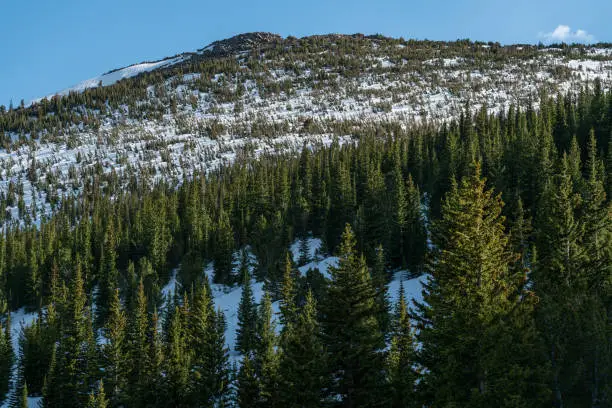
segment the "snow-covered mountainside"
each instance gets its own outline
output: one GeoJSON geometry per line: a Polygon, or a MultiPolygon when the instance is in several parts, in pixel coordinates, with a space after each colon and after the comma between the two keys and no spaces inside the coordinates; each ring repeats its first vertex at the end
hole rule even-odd
{"type": "Polygon", "coordinates": [[[22,221],[31,215],[34,222],[51,213],[61,196],[81,194],[85,184],[95,179],[102,188],[111,180],[124,186],[136,179],[154,183],[165,180],[178,182],[195,171],[208,171],[239,158],[328,144],[337,139],[344,142],[355,138],[363,127],[394,123],[404,129],[414,125],[437,124],[459,116],[465,109],[495,113],[512,106],[537,108],[541,94],[579,94],[583,87],[612,87],[612,49],[606,46],[547,48],[525,45],[501,46],[495,43],[409,41],[379,37],[331,35],[284,39],[269,33],[250,33],[214,43],[207,47],[159,61],[136,64],[87,80],[54,96],[42,99],[29,106],[0,113],[0,191],[13,197],[5,218],[22,221]]]}
{"type": "MultiPolygon", "coordinates": [[[[153,62],[148,62],[131,65],[127,67],[114,70],[87,80],[81,82],[69,88],[63,90],[52,95],[47,96],[46,99],[52,99],[55,95],[62,96],[67,96],[71,92],[81,92],[87,89],[94,88],[100,86],[107,86],[112,85],[123,79],[130,78],[146,72],[176,64],[184,60],[184,57],[181,56],[153,62]]],[[[43,98],[35,100],[31,103],[40,103],[43,98]]]]}

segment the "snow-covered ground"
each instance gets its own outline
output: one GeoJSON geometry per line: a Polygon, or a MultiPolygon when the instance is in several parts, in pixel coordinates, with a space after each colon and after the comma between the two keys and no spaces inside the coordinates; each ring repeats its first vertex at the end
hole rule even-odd
{"type": "MultiPolygon", "coordinates": [[[[36,312],[31,313],[27,313],[24,308],[21,308],[11,313],[11,336],[13,351],[15,355],[16,359],[13,369],[12,377],[14,380],[17,376],[18,362],[20,357],[19,348],[19,340],[22,327],[30,326],[36,319],[38,315],[36,312]]],[[[4,402],[0,407],[1,408],[8,408],[11,397],[14,393],[16,384],[13,381],[4,402]]],[[[28,398],[29,407],[37,407],[40,398],[28,398]]]]}
{"type": "Polygon", "coordinates": [[[28,397],[28,407],[31,408],[37,408],[41,406],[42,402],[42,397],[28,397]]]}
{"type": "Polygon", "coordinates": [[[418,277],[413,277],[409,278],[410,274],[406,271],[399,271],[394,273],[392,281],[388,284],[388,294],[391,306],[394,306],[399,299],[399,295],[400,281],[403,285],[404,289],[404,294],[408,307],[412,307],[412,301],[421,302],[423,301],[423,297],[422,293],[423,287],[423,283],[431,276],[426,274],[418,277]]]}
{"type": "MultiPolygon", "coordinates": [[[[225,334],[226,344],[230,352],[230,358],[232,362],[240,363],[240,354],[235,350],[236,332],[238,325],[238,308],[242,292],[242,286],[229,286],[210,283],[215,306],[224,313],[227,325],[225,334]]],[[[400,281],[404,284],[404,292],[407,302],[411,305],[413,300],[422,301],[422,284],[428,275],[407,279],[410,274],[406,271],[399,271],[393,274],[393,278],[388,287],[388,293],[392,308],[398,300],[400,281]]],[[[318,238],[306,238],[308,255],[313,261],[299,267],[298,270],[304,275],[309,268],[318,268],[323,275],[330,278],[329,267],[337,265],[338,258],[321,253],[321,247],[322,241],[318,238]]],[[[259,304],[265,292],[264,283],[252,279],[251,284],[255,301],[259,304]]],[[[165,299],[176,290],[177,284],[175,269],[169,282],[161,289],[165,299]]],[[[297,239],[289,247],[295,264],[299,260],[301,239],[297,239]]],[[[279,322],[280,309],[278,301],[272,304],[277,332],[282,328],[279,322]]],[[[256,258],[246,246],[248,255],[250,272],[253,273],[256,263],[256,258]]],[[[214,270],[214,264],[210,263],[203,270],[211,283],[214,270]]],[[[238,272],[240,255],[240,251],[235,253],[234,257],[236,261],[234,272],[238,272]]]]}
{"type": "Polygon", "coordinates": [[[177,280],[177,274],[180,267],[172,270],[170,278],[167,284],[163,287],[161,291],[163,302],[161,307],[161,311],[165,312],[167,310],[169,302],[176,293],[178,281],[177,280]]]}
{"type": "MultiPolygon", "coordinates": [[[[242,292],[242,286],[229,286],[217,284],[211,284],[211,288],[215,306],[224,313],[227,325],[225,336],[227,346],[230,352],[230,358],[232,362],[239,363],[241,356],[235,349],[236,333],[238,325],[238,308],[242,292]]],[[[400,281],[403,282],[405,295],[408,302],[412,300],[422,301],[422,283],[427,275],[416,278],[406,279],[408,275],[407,271],[400,271],[395,273],[388,287],[388,294],[392,306],[398,300],[400,281]]],[[[330,276],[329,267],[337,265],[338,258],[320,253],[322,241],[318,238],[306,238],[308,256],[312,261],[298,268],[303,275],[309,268],[317,268],[326,277],[330,276]]],[[[22,327],[31,325],[39,315],[35,312],[27,313],[23,308],[11,313],[11,331],[13,348],[18,356],[19,344],[19,337],[22,327]]],[[[180,288],[177,278],[178,269],[174,269],[168,282],[161,290],[164,300],[160,312],[163,314],[167,307],[169,298],[180,288]]],[[[255,302],[259,304],[265,292],[264,282],[251,281],[255,302]]],[[[289,248],[295,262],[299,261],[301,240],[297,239],[289,248]]],[[[273,313],[277,331],[281,329],[279,321],[280,308],[278,302],[273,302],[273,313]]],[[[247,246],[250,273],[253,273],[257,261],[247,246]]],[[[215,265],[211,263],[206,266],[204,271],[211,283],[215,265]]],[[[30,407],[37,407],[41,397],[32,397],[28,399],[30,407]]],[[[0,408],[7,408],[14,390],[12,386],[6,400],[0,408]]],[[[239,267],[240,251],[235,254],[236,263],[234,268],[236,273],[239,267]]],[[[99,342],[105,341],[100,337],[99,342]]],[[[12,377],[16,376],[15,370],[12,377]]]]}
{"type": "MultiPolygon", "coordinates": [[[[183,61],[184,57],[180,56],[153,62],[148,62],[131,65],[127,67],[114,70],[106,73],[83,81],[73,86],[46,97],[48,99],[49,99],[56,95],[64,96],[69,94],[71,92],[82,92],[87,89],[102,86],[107,86],[112,85],[123,79],[130,78],[146,72],[165,67],[168,67],[183,61]]],[[[32,100],[32,103],[40,102],[43,98],[32,100]]]]}
{"type": "Polygon", "coordinates": [[[322,243],[321,239],[317,238],[309,237],[305,239],[307,248],[308,262],[303,265],[299,264],[300,256],[300,247],[302,244],[302,239],[296,239],[294,243],[290,246],[290,249],[294,263],[296,264],[301,275],[305,275],[310,269],[318,269],[322,275],[329,279],[331,277],[329,273],[329,267],[333,267],[337,266],[338,258],[333,256],[325,256],[321,253],[322,243]]]}

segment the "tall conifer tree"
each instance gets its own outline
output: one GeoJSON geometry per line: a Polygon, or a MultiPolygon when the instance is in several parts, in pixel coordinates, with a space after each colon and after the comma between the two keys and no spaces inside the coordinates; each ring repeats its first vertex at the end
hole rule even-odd
{"type": "Polygon", "coordinates": [[[280,406],[297,406],[305,408],[316,408],[322,405],[324,390],[328,384],[325,369],[327,362],[326,354],[321,339],[321,331],[317,316],[316,302],[311,291],[307,291],[305,303],[294,323],[289,323],[286,327],[281,342],[282,352],[280,356],[279,371],[279,378],[280,382],[279,397],[280,406]]]}
{"type": "Polygon", "coordinates": [[[524,288],[525,271],[514,272],[511,267],[517,256],[510,251],[505,229],[501,197],[486,189],[485,180],[480,177],[480,164],[476,164],[473,175],[464,177],[459,186],[455,185],[445,198],[442,208],[442,218],[435,226],[437,252],[431,270],[431,277],[425,286],[424,303],[418,306],[421,327],[418,337],[423,346],[419,352],[420,362],[426,369],[421,386],[424,391],[427,404],[445,406],[515,406],[520,403],[525,406],[544,406],[548,399],[542,370],[546,365],[539,360],[538,336],[533,323],[533,295],[524,288]]]}
{"type": "Polygon", "coordinates": [[[126,365],[126,347],[126,317],[119,298],[119,291],[117,288],[111,296],[109,308],[109,314],[105,330],[105,334],[107,341],[103,348],[105,366],[104,370],[110,403],[114,406],[122,405],[124,401],[127,381],[126,374],[128,368],[126,365]]]}
{"type": "Polygon", "coordinates": [[[400,282],[399,296],[393,321],[393,329],[389,354],[387,358],[388,374],[391,387],[392,397],[392,401],[391,405],[395,408],[419,407],[416,390],[416,382],[417,374],[414,367],[415,363],[415,352],[413,334],[407,306],[405,299],[403,282],[400,282]]]}
{"type": "Polygon", "coordinates": [[[238,326],[236,336],[236,350],[245,355],[250,352],[254,351],[256,346],[257,314],[254,297],[252,291],[250,274],[249,274],[248,270],[244,272],[242,286],[242,292],[238,310],[238,326]]]}
{"type": "Polygon", "coordinates": [[[364,258],[356,253],[354,235],[348,224],[343,234],[339,252],[338,266],[330,268],[331,280],[326,293],[322,319],[324,337],[329,359],[329,375],[333,380],[330,388],[331,398],[337,401],[336,405],[344,407],[370,406],[374,407],[387,405],[384,381],[382,377],[384,357],[381,351],[384,346],[384,338],[378,322],[379,310],[376,301],[376,291],[373,284],[364,258]]]}

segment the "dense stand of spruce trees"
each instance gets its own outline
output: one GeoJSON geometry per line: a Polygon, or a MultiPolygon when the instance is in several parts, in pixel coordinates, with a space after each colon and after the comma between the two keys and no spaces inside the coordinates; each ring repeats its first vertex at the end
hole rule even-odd
{"type": "Polygon", "coordinates": [[[43,407],[201,407],[238,405],[242,407],[606,407],[612,405],[612,219],[610,197],[612,182],[612,95],[596,88],[577,97],[544,98],[538,110],[513,108],[495,115],[484,109],[440,128],[423,127],[406,130],[399,124],[365,126],[356,131],[357,142],[289,155],[264,157],[256,161],[240,161],[213,174],[195,176],[179,185],[135,186],[130,192],[92,190],[92,194],[63,202],[58,214],[37,227],[5,227],[0,238],[0,285],[2,325],[0,332],[0,396],[4,396],[14,380],[11,406],[25,406],[27,395],[42,396],[43,407]],[[241,363],[231,365],[225,342],[225,315],[215,308],[204,266],[214,261],[213,283],[242,286],[236,347],[241,363]],[[328,280],[315,269],[300,277],[295,263],[286,251],[293,240],[311,233],[322,238],[326,250],[340,257],[328,280]],[[386,290],[391,270],[405,268],[415,275],[428,272],[422,303],[410,304],[401,292],[397,304],[390,306],[386,290]],[[18,351],[11,348],[10,311],[22,307],[39,312],[35,324],[21,329],[18,351]],[[163,299],[159,291],[177,265],[180,288],[171,299],[163,299]],[[248,253],[243,250],[239,267],[234,267],[235,253],[248,245],[258,261],[251,277],[248,253]],[[266,281],[266,296],[256,305],[250,279],[266,281]],[[271,304],[278,299],[280,307],[277,330],[271,304]]]}

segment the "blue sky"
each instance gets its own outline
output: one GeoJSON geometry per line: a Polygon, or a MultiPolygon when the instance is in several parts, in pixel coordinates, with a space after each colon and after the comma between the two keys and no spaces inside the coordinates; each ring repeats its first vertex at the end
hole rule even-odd
{"type": "Polygon", "coordinates": [[[16,106],[22,98],[27,102],[34,98],[48,95],[106,71],[146,60],[152,60],[200,48],[213,41],[248,31],[266,31],[295,36],[329,33],[378,33],[396,37],[443,40],[462,38],[509,43],[534,43],[549,38],[585,41],[612,41],[612,25],[608,22],[612,12],[612,0],[516,0],[512,1],[478,0],[369,0],[302,0],[216,0],[173,1],[141,0],[31,0],[27,1],[5,1],[0,10],[0,104],[8,105],[11,99],[16,106]]]}

